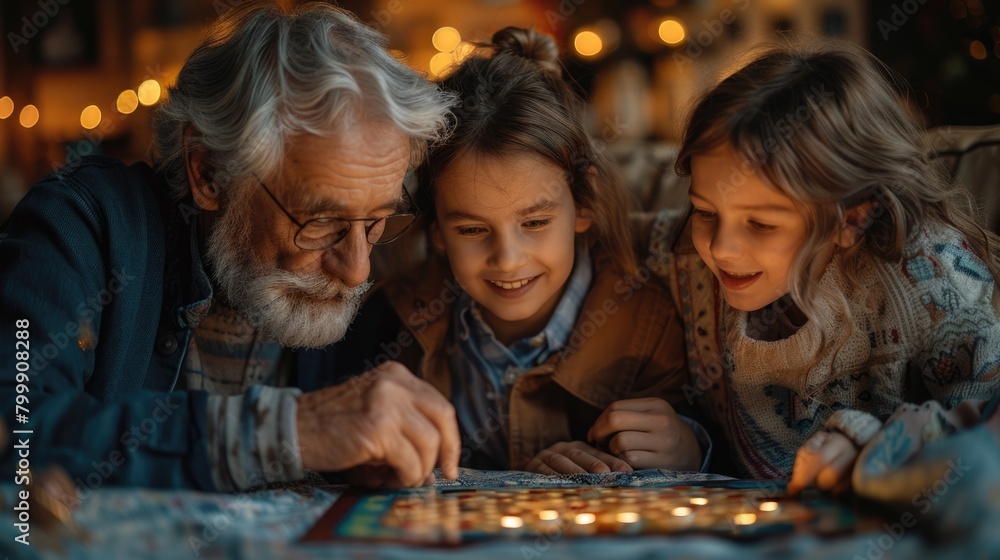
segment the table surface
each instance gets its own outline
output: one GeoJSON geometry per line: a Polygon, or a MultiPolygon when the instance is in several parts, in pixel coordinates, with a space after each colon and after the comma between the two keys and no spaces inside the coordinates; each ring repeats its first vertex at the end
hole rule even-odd
{"type": "MultiPolygon", "coordinates": [[[[606,537],[590,539],[534,538],[478,544],[451,550],[429,549],[383,544],[302,544],[298,541],[344,490],[343,486],[321,485],[262,490],[244,494],[214,494],[185,491],[160,491],[125,488],[99,488],[84,499],[74,518],[90,537],[86,543],[44,534],[33,529],[29,548],[12,541],[17,534],[9,508],[0,513],[0,552],[12,558],[143,558],[246,558],[251,559],[357,557],[404,558],[594,558],[622,560],[668,556],[718,559],[787,558],[863,558],[873,560],[935,556],[966,559],[995,557],[980,543],[967,541],[929,550],[923,537],[910,531],[897,536],[886,530],[832,539],[801,535],[790,535],[750,542],[739,542],[703,536],[663,537],[606,537]]],[[[491,487],[569,485],[646,486],[725,479],[717,475],[652,470],[604,475],[547,476],[516,472],[462,470],[458,481],[438,480],[438,486],[468,486],[491,487]]],[[[0,485],[4,501],[9,504],[17,488],[8,484],[0,485]]]]}

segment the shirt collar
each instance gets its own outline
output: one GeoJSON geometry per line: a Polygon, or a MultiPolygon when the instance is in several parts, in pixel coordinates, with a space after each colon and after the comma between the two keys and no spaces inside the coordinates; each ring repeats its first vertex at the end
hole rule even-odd
{"type": "Polygon", "coordinates": [[[493,362],[510,360],[524,367],[530,367],[545,359],[566,346],[593,280],[593,269],[589,252],[586,247],[577,247],[573,270],[567,282],[566,287],[552,316],[542,331],[535,335],[515,342],[507,348],[497,340],[492,330],[483,318],[480,306],[464,290],[459,297],[456,308],[460,338],[475,340],[484,357],[493,362]]]}

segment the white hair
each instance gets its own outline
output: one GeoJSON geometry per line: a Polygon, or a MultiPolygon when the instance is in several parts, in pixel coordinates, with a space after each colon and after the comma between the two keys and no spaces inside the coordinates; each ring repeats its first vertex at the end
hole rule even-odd
{"type": "Polygon", "coordinates": [[[251,172],[266,178],[279,175],[289,138],[303,134],[331,136],[350,118],[378,119],[393,124],[410,138],[411,166],[423,160],[428,145],[446,134],[448,116],[455,99],[387,53],[385,36],[363,24],[349,12],[327,4],[309,3],[287,10],[273,3],[245,2],[229,11],[208,29],[206,37],[186,61],[155,118],[154,162],[170,183],[176,197],[183,198],[189,190],[184,161],[186,149],[203,147],[218,184],[245,184],[251,172]],[[185,132],[191,128],[194,132],[185,145],[185,132]]]}

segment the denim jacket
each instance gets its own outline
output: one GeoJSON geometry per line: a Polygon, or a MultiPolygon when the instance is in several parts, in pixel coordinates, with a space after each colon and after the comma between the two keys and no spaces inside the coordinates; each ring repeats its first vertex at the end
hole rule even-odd
{"type": "MultiPolygon", "coordinates": [[[[15,434],[29,440],[31,469],[57,463],[84,490],[107,484],[215,490],[206,443],[206,392],[174,390],[192,332],[184,317],[212,300],[212,287],[194,248],[197,209],[191,199],[173,200],[165,180],[144,163],[127,166],[108,157],[87,157],[36,183],[0,230],[0,408],[9,430],[31,430],[31,434],[15,434]],[[16,376],[23,357],[28,359],[26,377],[16,376]],[[19,409],[16,396],[25,395],[19,409]],[[15,347],[19,336],[27,343],[15,347]]],[[[332,383],[334,351],[330,348],[297,353],[295,385],[307,391],[332,383]]],[[[3,451],[0,468],[13,473],[19,457],[14,436],[3,451]]]]}

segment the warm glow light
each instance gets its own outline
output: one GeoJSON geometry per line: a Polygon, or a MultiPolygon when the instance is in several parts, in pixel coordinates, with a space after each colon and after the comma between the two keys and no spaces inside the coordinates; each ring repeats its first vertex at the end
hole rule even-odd
{"type": "Polygon", "coordinates": [[[89,130],[95,128],[100,124],[102,117],[100,109],[95,105],[89,105],[81,112],[80,122],[82,127],[89,130]]]}
{"type": "Polygon", "coordinates": [[[514,516],[503,516],[501,519],[501,526],[512,529],[519,528],[523,526],[523,521],[520,517],[514,516]]]}
{"type": "Polygon", "coordinates": [[[596,515],[592,513],[582,513],[577,515],[576,514],[575,523],[581,525],[588,525],[594,523],[596,520],[596,515]]]}
{"type": "Polygon", "coordinates": [[[433,46],[439,51],[444,52],[452,52],[461,42],[461,36],[458,30],[452,27],[442,27],[433,33],[432,42],[433,46]]]}
{"type": "Polygon", "coordinates": [[[762,502],[759,506],[760,511],[768,512],[772,512],[777,510],[779,506],[777,502],[771,501],[766,502],[762,502]]]}
{"type": "Polygon", "coordinates": [[[750,525],[756,522],[756,515],[752,513],[744,513],[735,515],[733,521],[737,525],[750,525]]]}
{"type": "Polygon", "coordinates": [[[677,507],[672,510],[671,513],[673,516],[682,517],[690,515],[692,513],[692,509],[688,507],[683,506],[677,507]]]}
{"type": "Polygon", "coordinates": [[[151,79],[143,82],[139,87],[137,96],[140,103],[145,106],[153,105],[159,101],[161,94],[161,89],[160,84],[155,80],[151,79]]]}
{"type": "Polygon", "coordinates": [[[984,44],[980,41],[976,40],[971,43],[970,48],[970,52],[971,56],[977,60],[985,60],[987,56],[987,50],[984,44]]]}
{"type": "Polygon", "coordinates": [[[659,25],[658,34],[661,40],[668,45],[674,45],[684,41],[686,34],[684,27],[678,20],[672,19],[666,19],[659,25]]]}
{"type": "Polygon", "coordinates": [[[9,96],[5,96],[0,99],[0,119],[5,119],[11,116],[13,112],[14,108],[14,104],[12,100],[9,96]]]}
{"type": "Polygon", "coordinates": [[[709,501],[705,498],[701,497],[690,498],[690,503],[693,505],[706,505],[709,501]]]}
{"type": "Polygon", "coordinates": [[[639,521],[640,517],[638,513],[632,512],[623,512],[616,515],[616,521],[620,523],[627,524],[634,523],[639,521]]]}
{"type": "Polygon", "coordinates": [[[544,510],[539,513],[539,518],[546,521],[555,520],[559,518],[559,513],[554,510],[544,510]]]}
{"type": "Polygon", "coordinates": [[[33,105],[30,104],[21,109],[19,120],[21,125],[26,128],[30,128],[37,124],[39,117],[39,110],[33,105]]]}
{"type": "Polygon", "coordinates": [[[454,62],[454,55],[451,53],[438,53],[433,56],[430,61],[430,70],[434,76],[442,76],[447,70],[453,66],[454,62]]]}
{"type": "Polygon", "coordinates": [[[603,48],[603,42],[600,36],[591,31],[581,31],[574,37],[574,47],[579,54],[586,57],[594,56],[600,53],[603,48]]]}
{"type": "Polygon", "coordinates": [[[455,62],[456,64],[461,63],[475,52],[476,48],[472,43],[462,41],[456,48],[453,53],[455,62]]]}
{"type": "Polygon", "coordinates": [[[123,114],[130,114],[135,111],[138,106],[139,100],[135,91],[131,90],[125,90],[118,96],[116,104],[118,111],[123,114]]]}

